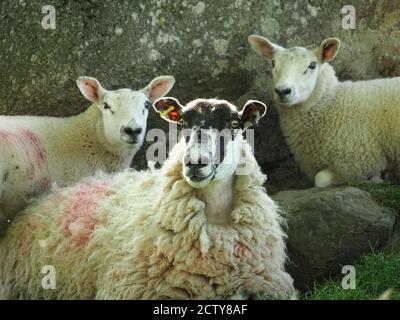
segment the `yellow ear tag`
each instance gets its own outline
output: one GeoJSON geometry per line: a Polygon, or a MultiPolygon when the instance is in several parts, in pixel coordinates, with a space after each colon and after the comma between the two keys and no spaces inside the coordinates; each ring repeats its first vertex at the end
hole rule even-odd
{"type": "Polygon", "coordinates": [[[170,106],[165,110],[160,112],[160,115],[163,117],[167,116],[169,113],[175,109],[175,107],[171,105],[172,106],[170,106]]]}

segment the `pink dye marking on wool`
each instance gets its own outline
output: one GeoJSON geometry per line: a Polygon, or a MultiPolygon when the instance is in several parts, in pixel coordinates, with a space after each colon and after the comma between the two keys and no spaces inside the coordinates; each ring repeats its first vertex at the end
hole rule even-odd
{"type": "Polygon", "coordinates": [[[11,132],[4,130],[0,130],[0,143],[5,144],[7,145],[12,144],[14,136],[11,132]]]}
{"type": "Polygon", "coordinates": [[[27,170],[28,176],[33,178],[38,171],[47,173],[48,169],[48,164],[47,155],[46,151],[41,143],[39,138],[36,134],[31,131],[27,129],[21,129],[20,132],[23,141],[26,146],[24,149],[28,162],[28,166],[27,170]]]}
{"type": "Polygon", "coordinates": [[[25,128],[20,128],[14,131],[6,130],[0,130],[0,143],[12,153],[17,154],[25,161],[26,173],[27,177],[31,180],[45,176],[46,178],[48,175],[48,163],[47,154],[38,136],[30,130],[25,128]]]}
{"type": "Polygon", "coordinates": [[[247,253],[248,252],[248,248],[243,244],[240,242],[235,245],[234,252],[235,256],[239,258],[243,258],[247,253]]]}
{"type": "Polygon", "coordinates": [[[36,134],[31,131],[26,129],[22,129],[21,132],[22,135],[28,142],[32,147],[33,152],[35,157],[35,159],[39,166],[44,167],[48,166],[47,160],[47,156],[46,152],[41,143],[39,138],[36,134]]]}
{"type": "Polygon", "coordinates": [[[101,206],[102,202],[112,194],[109,185],[104,182],[96,182],[86,185],[80,186],[73,196],[70,202],[64,211],[61,223],[63,232],[66,237],[70,238],[74,247],[80,247],[86,244],[90,239],[95,229],[99,222],[97,215],[98,210],[101,206]]]}

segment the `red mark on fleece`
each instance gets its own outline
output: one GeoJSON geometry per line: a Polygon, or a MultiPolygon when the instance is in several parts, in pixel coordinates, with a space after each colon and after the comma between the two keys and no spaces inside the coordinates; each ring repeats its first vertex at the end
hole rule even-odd
{"type": "Polygon", "coordinates": [[[33,178],[36,174],[36,171],[43,172],[48,172],[48,167],[47,154],[44,148],[41,143],[39,138],[36,134],[31,131],[27,129],[23,129],[19,131],[27,148],[24,149],[28,162],[27,172],[28,176],[33,178]]]}
{"type": "Polygon", "coordinates": [[[248,248],[243,244],[239,242],[240,243],[237,243],[234,249],[234,252],[235,256],[239,258],[243,258],[247,254],[248,250],[248,248]]]}
{"type": "Polygon", "coordinates": [[[70,238],[74,247],[80,247],[86,244],[90,239],[96,226],[99,222],[97,215],[97,211],[103,201],[111,195],[110,189],[107,183],[103,182],[97,182],[80,186],[79,189],[73,194],[67,207],[65,208],[61,223],[64,235],[70,238]]]}
{"type": "Polygon", "coordinates": [[[0,133],[0,141],[5,144],[9,144],[12,143],[12,142],[14,135],[11,133],[7,131],[3,130],[1,130],[0,133]]]}
{"type": "MultiPolygon", "coordinates": [[[[48,164],[47,153],[38,136],[31,130],[24,128],[19,128],[13,131],[7,130],[0,130],[0,144],[7,148],[12,154],[17,154],[24,160],[26,173],[27,177],[32,180],[42,178],[48,181],[48,164]]],[[[48,185],[45,180],[41,185],[48,185]]]]}
{"type": "Polygon", "coordinates": [[[39,138],[36,134],[31,131],[26,129],[22,129],[21,132],[22,136],[26,139],[31,146],[34,153],[35,159],[41,167],[42,166],[46,166],[47,164],[47,157],[46,152],[41,143],[39,138]]]}

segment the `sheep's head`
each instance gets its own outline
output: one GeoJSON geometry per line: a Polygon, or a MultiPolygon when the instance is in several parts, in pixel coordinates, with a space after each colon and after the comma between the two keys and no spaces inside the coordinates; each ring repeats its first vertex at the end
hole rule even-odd
{"type": "Polygon", "coordinates": [[[282,106],[292,106],[306,101],[312,93],[316,84],[320,70],[324,67],[326,63],[332,61],[336,56],[340,47],[340,40],[336,38],[329,38],[323,41],[319,47],[315,49],[311,49],[302,47],[297,47],[286,49],[269,41],[269,40],[263,37],[255,35],[251,35],[248,39],[249,43],[255,50],[266,58],[272,61],[272,68],[274,99],[282,106]]]}
{"type": "Polygon", "coordinates": [[[172,76],[161,76],[154,79],[143,89],[136,91],[129,89],[122,89],[114,91],[109,91],[103,88],[97,79],[86,77],[81,77],[77,79],[77,83],[78,87],[85,98],[97,105],[102,115],[104,131],[104,135],[108,143],[115,146],[124,145],[132,147],[140,147],[144,140],[149,109],[152,102],[168,93],[176,82],[172,76]]]}
{"type": "Polygon", "coordinates": [[[263,103],[252,100],[248,101],[240,113],[234,105],[224,100],[208,99],[197,99],[184,106],[179,103],[175,98],[161,98],[153,104],[154,109],[166,120],[178,124],[182,127],[185,147],[182,161],[183,165],[183,175],[188,183],[195,188],[204,188],[213,180],[224,181],[234,174],[240,160],[242,133],[247,127],[257,124],[266,111],[266,107],[263,103]]]}

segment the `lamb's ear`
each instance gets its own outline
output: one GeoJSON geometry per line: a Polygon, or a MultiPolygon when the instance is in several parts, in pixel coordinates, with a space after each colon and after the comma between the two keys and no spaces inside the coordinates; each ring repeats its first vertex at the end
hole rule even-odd
{"type": "Polygon", "coordinates": [[[259,121],[266,113],[267,108],[265,104],[261,102],[254,100],[248,100],[240,113],[243,124],[243,128],[246,129],[251,126],[255,126],[259,121]]]}
{"type": "Polygon", "coordinates": [[[144,88],[141,91],[145,93],[145,94],[149,99],[152,102],[164,96],[171,90],[175,83],[175,78],[172,76],[159,76],[154,79],[144,88]]]}
{"type": "Polygon", "coordinates": [[[79,77],[76,81],[78,87],[81,92],[86,99],[92,102],[96,103],[100,103],[107,92],[107,90],[103,88],[97,79],[89,77],[79,77]]]}
{"type": "Polygon", "coordinates": [[[159,113],[162,118],[170,122],[177,123],[179,123],[181,114],[184,107],[181,105],[177,99],[170,97],[165,97],[157,100],[153,103],[153,107],[155,111],[159,113]]]}
{"type": "Polygon", "coordinates": [[[248,37],[248,41],[252,48],[260,54],[267,58],[268,59],[273,59],[274,55],[277,51],[280,51],[285,50],[284,48],[271,42],[267,39],[261,36],[255,35],[251,35],[248,37]]]}
{"type": "Polygon", "coordinates": [[[338,53],[341,46],[341,41],[337,38],[329,38],[325,40],[321,43],[320,47],[316,49],[316,54],[321,63],[333,61],[338,53]]]}

